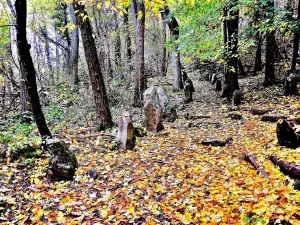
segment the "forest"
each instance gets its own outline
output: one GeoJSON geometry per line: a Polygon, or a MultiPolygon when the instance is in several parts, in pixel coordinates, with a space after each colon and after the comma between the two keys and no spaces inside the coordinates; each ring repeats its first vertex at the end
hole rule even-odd
{"type": "Polygon", "coordinates": [[[126,225],[178,225],[185,224],[234,225],[300,225],[300,60],[298,56],[300,35],[300,0],[49,0],[1,0],[0,5],[0,224],[7,225],[11,224],[126,225]]]}

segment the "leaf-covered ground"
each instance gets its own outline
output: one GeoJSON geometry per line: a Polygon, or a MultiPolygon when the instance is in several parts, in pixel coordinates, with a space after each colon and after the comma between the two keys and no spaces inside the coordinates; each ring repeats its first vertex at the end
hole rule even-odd
{"type": "Polygon", "coordinates": [[[80,165],[74,181],[52,183],[47,180],[47,155],[35,161],[30,169],[19,169],[18,163],[0,164],[0,224],[154,224],[281,224],[300,224],[300,192],[293,189],[293,181],[281,173],[278,167],[274,166],[268,158],[273,153],[300,165],[300,149],[292,150],[277,146],[276,123],[261,122],[259,117],[249,113],[249,108],[270,109],[270,114],[286,116],[290,118],[299,117],[300,97],[284,97],[279,95],[280,90],[272,88],[261,91],[253,91],[246,94],[246,102],[237,110],[243,117],[242,121],[229,119],[228,114],[232,107],[222,104],[207,82],[199,82],[196,86],[197,92],[194,103],[190,104],[181,115],[187,112],[197,119],[193,120],[179,119],[173,124],[165,124],[166,129],[155,136],[151,135],[138,139],[136,147],[131,151],[116,151],[111,148],[110,139],[105,136],[88,137],[85,133],[87,129],[79,128],[74,132],[66,132],[62,134],[64,140],[71,144],[71,148],[76,153],[80,165]],[[254,167],[243,159],[243,153],[245,149],[256,157],[257,161],[269,175],[268,180],[258,174],[254,167]],[[201,140],[214,139],[225,139],[229,137],[234,139],[224,147],[209,147],[201,145],[201,140]],[[87,172],[94,169],[99,174],[96,179],[89,178],[87,172]],[[211,118],[198,118],[204,115],[211,118]]]}

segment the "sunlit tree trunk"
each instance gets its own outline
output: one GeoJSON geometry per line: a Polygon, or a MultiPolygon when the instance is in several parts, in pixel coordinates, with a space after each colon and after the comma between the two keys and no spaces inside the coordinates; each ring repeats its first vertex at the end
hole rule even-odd
{"type": "Polygon", "coordinates": [[[183,88],[183,84],[181,74],[181,72],[180,53],[178,49],[178,45],[177,41],[179,37],[179,25],[177,21],[174,17],[169,18],[170,12],[168,7],[165,7],[163,11],[161,13],[164,20],[168,25],[170,32],[170,37],[173,49],[171,54],[173,69],[173,86],[174,90],[179,90],[183,88]]]}
{"type": "Polygon", "coordinates": [[[227,30],[224,30],[224,38],[225,48],[227,53],[225,62],[226,62],[225,68],[224,79],[223,77],[224,83],[222,92],[221,97],[231,98],[234,91],[239,88],[237,75],[238,63],[237,49],[238,45],[238,34],[239,14],[239,10],[237,6],[237,2],[238,1],[234,0],[230,6],[230,9],[222,11],[225,13],[224,18],[225,25],[222,26],[227,30]]]}
{"type": "Polygon", "coordinates": [[[79,48],[79,33],[77,25],[78,25],[76,19],[74,11],[73,5],[70,5],[69,9],[70,19],[71,24],[73,24],[77,27],[71,31],[70,55],[69,62],[69,66],[70,86],[73,87],[75,86],[75,88],[77,87],[79,83],[78,68],[79,48]]]}
{"type": "Polygon", "coordinates": [[[33,114],[37,127],[42,138],[53,137],[46,123],[44,115],[42,111],[40,102],[37,90],[36,77],[36,73],[30,52],[30,46],[27,41],[26,36],[27,2],[26,0],[16,0],[15,4],[16,18],[17,39],[17,43],[18,53],[19,54],[22,73],[24,76],[32,109],[33,114]]]}
{"type": "Polygon", "coordinates": [[[131,42],[129,26],[129,22],[128,15],[129,11],[128,7],[124,10],[126,10],[126,14],[125,12],[123,19],[124,23],[125,39],[125,47],[126,61],[127,65],[126,66],[128,69],[128,73],[130,74],[132,69],[131,62],[132,55],[131,46],[131,42]]]}
{"type": "Polygon", "coordinates": [[[146,89],[147,85],[147,81],[145,73],[144,54],[144,48],[145,26],[145,9],[144,0],[133,0],[132,3],[132,11],[134,20],[135,30],[135,36],[136,52],[135,54],[136,60],[135,64],[136,68],[136,77],[135,81],[134,98],[133,105],[138,106],[142,105],[143,95],[143,93],[146,89]],[[140,14],[141,12],[141,16],[142,17],[138,18],[138,14],[140,14]]]}
{"type": "Polygon", "coordinates": [[[98,129],[103,130],[113,125],[107,95],[98,57],[95,42],[93,35],[92,29],[89,18],[85,10],[84,5],[74,2],[73,5],[75,11],[78,10],[76,17],[80,28],[82,40],[83,45],[87,64],[91,81],[96,109],[97,121],[99,125],[98,129]]]}

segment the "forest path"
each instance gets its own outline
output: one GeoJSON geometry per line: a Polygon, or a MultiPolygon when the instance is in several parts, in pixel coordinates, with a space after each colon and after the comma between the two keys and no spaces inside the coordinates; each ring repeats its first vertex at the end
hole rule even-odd
{"type": "MultiPolygon", "coordinates": [[[[74,181],[51,183],[46,178],[48,155],[35,160],[29,169],[20,169],[20,162],[12,163],[0,167],[0,206],[9,209],[0,220],[5,224],[21,223],[25,221],[29,224],[133,224],[244,224],[272,224],[277,219],[289,221],[293,224],[299,224],[300,194],[291,187],[292,181],[286,177],[267,159],[274,153],[300,165],[300,151],[278,147],[275,132],[276,123],[268,123],[260,121],[260,116],[253,115],[247,110],[249,107],[270,109],[272,113],[294,117],[299,116],[300,97],[282,97],[276,88],[246,93],[246,101],[235,111],[244,117],[240,120],[233,120],[227,116],[234,109],[230,106],[223,104],[212,89],[211,85],[205,81],[195,81],[195,101],[191,103],[179,114],[180,118],[174,123],[165,123],[165,129],[156,135],[150,134],[146,137],[138,138],[136,146],[132,151],[121,151],[113,150],[109,137],[99,135],[88,138],[79,138],[83,129],[79,129],[74,133],[62,133],[63,139],[71,144],[70,147],[76,154],[80,165],[74,181]],[[258,174],[255,168],[243,159],[242,154],[246,148],[268,174],[268,179],[258,174]],[[224,147],[203,146],[201,141],[216,138],[223,140],[229,137],[233,139],[224,147]],[[95,171],[99,177],[95,179],[89,177],[88,171],[95,171]],[[182,118],[187,113],[194,118],[182,118]]],[[[241,83],[249,81],[241,79],[241,83]]]]}

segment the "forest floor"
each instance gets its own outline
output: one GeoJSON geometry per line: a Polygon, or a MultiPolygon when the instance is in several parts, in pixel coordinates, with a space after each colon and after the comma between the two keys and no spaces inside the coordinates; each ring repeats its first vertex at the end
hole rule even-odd
{"type": "MultiPolygon", "coordinates": [[[[250,114],[250,108],[269,110],[269,115],[278,115],[293,118],[300,116],[300,97],[283,97],[280,87],[261,88],[262,78],[258,76],[240,80],[241,86],[251,86],[250,90],[245,89],[245,100],[239,108],[223,103],[208,81],[194,81],[196,91],[193,103],[188,104],[179,114],[180,118],[173,123],[165,123],[165,129],[157,134],[138,138],[136,146],[132,151],[113,151],[111,142],[113,137],[104,135],[86,134],[87,128],[76,128],[71,132],[66,130],[60,134],[77,156],[79,167],[74,181],[50,183],[47,178],[47,155],[35,160],[29,169],[19,169],[19,161],[0,166],[0,224],[163,224],[300,224],[300,192],[292,188],[293,180],[282,174],[278,167],[274,166],[268,158],[275,153],[285,159],[300,165],[300,149],[293,150],[278,146],[276,135],[276,123],[262,122],[259,116],[250,114]],[[259,174],[255,168],[242,157],[245,149],[256,158],[259,165],[263,166],[268,175],[268,179],[259,174]],[[224,147],[213,147],[201,145],[201,141],[211,139],[225,139],[232,136],[232,140],[224,147]],[[233,111],[243,116],[241,120],[233,120],[228,116],[233,111]],[[93,169],[99,174],[96,179],[90,178],[86,172],[93,169]]],[[[195,80],[196,76],[190,76],[195,80]]]]}

